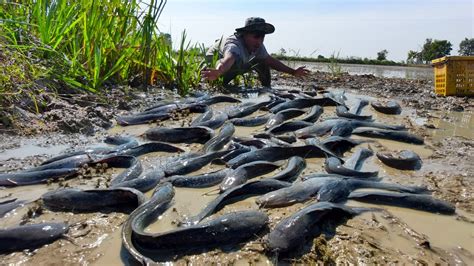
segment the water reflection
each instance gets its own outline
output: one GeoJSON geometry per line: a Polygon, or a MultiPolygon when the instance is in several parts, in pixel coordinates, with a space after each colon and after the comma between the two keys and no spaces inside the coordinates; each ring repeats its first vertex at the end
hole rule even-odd
{"type": "MultiPolygon", "coordinates": [[[[362,75],[371,74],[377,77],[395,78],[418,79],[422,79],[433,80],[433,69],[430,67],[415,67],[393,66],[364,65],[350,64],[339,64],[341,67],[343,72],[347,72],[352,75],[362,75]]],[[[316,71],[329,72],[328,63],[301,62],[297,65],[304,65],[312,71],[316,71]]]]}

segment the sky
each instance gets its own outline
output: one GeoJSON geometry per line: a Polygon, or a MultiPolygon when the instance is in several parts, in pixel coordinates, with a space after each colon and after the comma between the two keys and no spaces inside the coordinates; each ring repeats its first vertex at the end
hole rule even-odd
{"type": "Polygon", "coordinates": [[[453,45],[452,55],[457,55],[460,42],[466,38],[474,38],[474,0],[294,0],[290,1],[276,0],[168,0],[158,23],[160,32],[171,33],[173,43],[179,43],[182,31],[186,29],[187,39],[194,43],[201,43],[208,47],[222,36],[227,37],[234,33],[235,28],[242,27],[247,17],[258,16],[275,26],[275,32],[266,36],[264,43],[269,53],[278,53],[282,48],[286,50],[288,55],[313,56],[323,55],[328,58],[333,53],[343,57],[376,58],[378,52],[384,49],[388,50],[388,59],[396,61],[406,60],[408,50],[416,50],[420,51],[427,38],[450,41],[453,45]]]}

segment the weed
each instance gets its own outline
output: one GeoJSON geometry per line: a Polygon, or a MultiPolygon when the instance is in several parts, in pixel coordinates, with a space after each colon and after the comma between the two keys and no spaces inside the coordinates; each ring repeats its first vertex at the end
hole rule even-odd
{"type": "Polygon", "coordinates": [[[342,75],[342,66],[338,63],[339,57],[339,53],[338,51],[337,55],[333,52],[329,60],[328,68],[333,77],[338,77],[342,75]]]}
{"type": "MultiPolygon", "coordinates": [[[[182,34],[178,52],[172,50],[171,35],[162,33],[157,29],[158,20],[166,4],[166,0],[151,0],[147,3],[137,0],[98,0],[94,1],[84,0],[71,1],[63,0],[27,0],[23,1],[0,1],[0,43],[17,54],[27,56],[30,63],[45,62],[40,74],[34,73],[30,80],[34,81],[38,75],[61,80],[70,87],[76,88],[95,93],[100,92],[105,84],[126,84],[136,77],[140,78],[143,85],[159,83],[176,88],[182,96],[198,84],[200,78],[199,65],[202,55],[186,38],[186,32],[182,34]]],[[[5,82],[6,86],[0,88],[0,96],[9,93],[18,93],[18,88],[5,82]]],[[[37,69],[21,73],[29,74],[37,69]]],[[[0,75],[3,82],[6,78],[0,75]]]]}

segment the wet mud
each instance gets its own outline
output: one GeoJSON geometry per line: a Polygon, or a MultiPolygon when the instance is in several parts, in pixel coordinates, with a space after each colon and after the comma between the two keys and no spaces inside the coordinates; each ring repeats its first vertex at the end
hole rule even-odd
{"type": "MultiPolygon", "coordinates": [[[[468,265],[474,264],[474,163],[474,124],[472,100],[465,102],[463,98],[442,98],[424,99],[424,92],[409,92],[413,90],[425,91],[425,87],[432,86],[428,81],[408,81],[368,77],[344,76],[338,79],[321,78],[322,73],[315,73],[313,77],[300,81],[292,81],[284,76],[278,76],[275,87],[319,90],[318,85],[330,90],[345,90],[349,103],[356,98],[381,99],[380,95],[389,96],[401,103],[403,113],[395,116],[378,113],[369,106],[363,110],[362,115],[372,115],[376,121],[408,125],[409,131],[425,138],[425,145],[416,145],[381,139],[358,145],[376,151],[387,151],[412,150],[420,156],[423,162],[421,169],[417,171],[399,170],[386,166],[374,156],[366,161],[361,171],[378,171],[384,182],[427,186],[436,198],[442,199],[456,206],[456,214],[451,216],[435,214],[395,207],[348,201],[349,206],[383,208],[383,211],[367,212],[348,220],[326,234],[316,237],[292,257],[283,257],[265,252],[265,234],[259,235],[252,241],[238,247],[215,249],[201,254],[182,256],[170,256],[167,260],[179,266],[190,263],[201,265],[216,264],[257,265],[333,263],[356,264],[461,264],[468,265]],[[403,89],[388,92],[384,90],[399,81],[404,84],[397,86],[403,89]],[[461,107],[465,111],[461,112],[452,111],[461,107]],[[450,104],[455,107],[442,109],[450,104]],[[415,94],[417,99],[408,99],[415,94]]],[[[0,219],[1,227],[45,221],[65,221],[72,227],[62,239],[32,251],[22,251],[0,256],[2,264],[36,265],[49,264],[112,265],[132,264],[132,260],[122,246],[120,234],[121,226],[127,218],[127,214],[114,212],[102,213],[75,214],[67,212],[53,212],[44,208],[38,199],[45,193],[61,187],[94,188],[105,188],[121,169],[97,169],[92,167],[84,170],[87,174],[78,178],[53,182],[48,184],[9,188],[0,188],[0,201],[16,198],[28,201],[24,205],[0,219]]],[[[92,136],[86,132],[77,134],[45,133],[32,138],[2,134],[0,146],[0,172],[15,171],[32,167],[47,159],[64,152],[92,146],[103,146],[104,137],[111,134],[125,134],[140,138],[146,130],[158,124],[151,124],[122,127],[114,125],[107,130],[95,129],[92,136]]],[[[195,215],[217,196],[218,186],[208,188],[177,188],[173,206],[146,229],[148,233],[164,232],[175,228],[188,217],[195,215]]],[[[158,152],[139,156],[145,172],[157,168],[174,159],[178,155],[158,152]]],[[[281,208],[263,210],[271,217],[269,227],[273,228],[281,220],[310,203],[304,203],[281,208]]],[[[209,218],[233,211],[258,209],[254,196],[227,206],[209,218]]],[[[324,159],[312,158],[306,160],[307,167],[300,176],[324,171],[324,159]]],[[[160,122],[159,126],[188,126],[198,114],[190,114],[173,120],[160,122]]],[[[255,127],[236,127],[235,136],[246,137],[265,131],[263,125],[255,127]]],[[[196,174],[220,170],[223,166],[212,164],[192,173],[196,174]]],[[[177,146],[187,151],[195,151],[201,148],[201,144],[181,144],[177,146]]],[[[325,107],[320,120],[335,115],[335,107],[325,107]]],[[[236,104],[226,103],[213,106],[217,110],[223,110],[236,104]]],[[[267,100],[266,96],[251,95],[249,101],[267,100]]],[[[268,177],[282,169],[278,169],[259,178],[268,177]]],[[[131,111],[121,110],[113,115],[126,114],[131,111]]],[[[251,116],[263,115],[266,111],[258,111],[251,116]]],[[[348,158],[355,149],[343,156],[348,158]]],[[[363,137],[352,136],[356,139],[367,139],[363,137]]],[[[129,108],[141,108],[138,104],[129,108]]]]}

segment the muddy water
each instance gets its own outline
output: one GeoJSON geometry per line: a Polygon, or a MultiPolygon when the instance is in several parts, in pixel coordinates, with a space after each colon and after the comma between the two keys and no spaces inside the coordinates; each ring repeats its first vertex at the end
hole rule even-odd
{"type": "MultiPolygon", "coordinates": [[[[64,240],[60,240],[38,251],[35,256],[24,255],[20,252],[4,257],[6,263],[17,263],[23,260],[27,265],[51,262],[50,254],[56,250],[64,251],[63,255],[58,254],[57,263],[66,262],[75,264],[111,265],[130,264],[129,257],[123,249],[120,233],[121,225],[126,219],[126,214],[86,214],[56,213],[47,211],[32,221],[65,220],[72,224],[87,221],[92,231],[77,240],[83,245],[79,247],[64,240]]],[[[373,214],[387,231],[367,231],[379,240],[379,245],[414,256],[421,252],[415,241],[402,234],[411,229],[428,240],[433,248],[440,248],[451,254],[466,264],[474,263],[474,225],[454,216],[437,215],[395,207],[382,206],[395,217],[403,221],[404,225],[397,225],[380,213],[373,214]]],[[[427,159],[433,153],[429,139],[427,145],[414,145],[378,139],[373,142],[363,144],[356,148],[365,147],[378,151],[393,151],[406,149],[416,151],[424,161],[421,171],[400,171],[384,165],[375,157],[369,158],[363,166],[364,171],[378,171],[384,182],[394,182],[402,184],[424,185],[420,172],[427,171],[432,167],[427,159]]],[[[209,188],[199,189],[177,188],[173,206],[146,229],[150,233],[159,233],[177,228],[177,224],[185,218],[196,214],[215,198],[217,186],[209,188]]],[[[219,262],[240,265],[256,264],[263,265],[275,264],[276,260],[272,257],[266,257],[263,253],[262,238],[257,238],[238,250],[212,251],[202,254],[189,256],[177,259],[174,263],[179,265],[191,262],[197,264],[209,264],[219,262]]],[[[440,116],[431,121],[437,128],[431,131],[433,138],[465,134],[460,132],[466,132],[466,137],[472,140],[473,118],[463,113],[456,113],[448,118],[440,116]],[[463,129],[449,131],[455,125],[463,129]],[[442,132],[448,135],[436,135],[435,132],[442,132]]],[[[59,183],[15,188],[0,191],[0,197],[5,198],[17,197],[33,201],[46,192],[61,187],[59,183]]],[[[377,121],[395,124],[416,124],[417,118],[415,110],[405,109],[400,116],[390,116],[377,113],[369,106],[364,109],[363,114],[372,114],[377,121]]],[[[178,155],[163,153],[152,153],[141,157],[145,172],[161,166],[165,163],[174,159],[178,155]]],[[[274,226],[277,222],[302,208],[306,204],[297,204],[286,208],[266,210],[270,217],[270,227],[274,226]]],[[[116,127],[110,130],[109,134],[129,134],[137,137],[156,124],[123,127],[116,127]]],[[[211,217],[237,210],[257,209],[254,197],[227,206],[211,217]]],[[[19,209],[2,220],[2,226],[14,226],[29,212],[27,207],[19,209]]],[[[324,172],[324,158],[307,159],[307,166],[302,175],[313,173],[324,172]]],[[[264,131],[264,126],[257,127],[236,127],[235,136],[246,137],[264,131]]],[[[71,180],[65,182],[72,187],[94,188],[98,183],[94,180],[71,180]]],[[[364,230],[366,224],[374,219],[371,213],[365,213],[353,219],[356,226],[364,230]]],[[[192,174],[209,172],[219,170],[223,166],[209,165],[192,174]]],[[[187,151],[197,151],[202,145],[178,145],[187,151]]],[[[160,124],[164,126],[183,126],[183,121],[167,121],[160,124]]],[[[259,95],[249,95],[245,101],[266,101],[266,96],[255,98],[259,95]]],[[[325,107],[324,117],[334,116],[334,107],[325,107]]],[[[374,206],[349,200],[349,206],[374,206]]],[[[348,104],[352,103],[355,97],[373,98],[348,94],[348,104]]],[[[232,104],[219,104],[216,109],[227,109],[232,104]]],[[[106,175],[111,177],[120,171],[109,170],[106,175]]],[[[472,215],[458,211],[459,214],[473,220],[472,215]]],[[[184,122],[185,127],[197,115],[193,115],[184,122]]],[[[12,155],[0,152],[0,158],[7,158],[12,155]]],[[[47,153],[53,155],[58,153],[54,148],[47,153]]],[[[251,116],[263,115],[266,112],[260,111],[251,116]]],[[[74,233],[85,231],[75,228],[74,233]]],[[[19,149],[29,149],[26,144],[19,149]]],[[[270,176],[278,172],[277,170],[265,176],[270,176]]],[[[34,151],[34,155],[46,152],[34,151]]],[[[353,151],[345,154],[347,159],[353,151]]],[[[103,188],[105,182],[98,185],[103,188]]]]}
{"type": "Polygon", "coordinates": [[[58,154],[64,150],[69,147],[66,145],[59,145],[44,147],[39,146],[32,143],[26,143],[20,147],[4,151],[4,152],[0,153],[0,160],[6,160],[14,158],[24,158],[30,156],[41,155],[46,154],[50,155],[54,155],[58,154]]]}
{"type": "Polygon", "coordinates": [[[430,131],[434,140],[439,140],[446,137],[458,136],[463,137],[467,139],[474,139],[474,114],[469,112],[453,112],[441,113],[439,112],[434,114],[434,117],[430,118],[427,123],[429,123],[436,128],[430,131]]]}
{"type": "MultiPolygon", "coordinates": [[[[392,66],[365,65],[351,64],[338,64],[341,68],[343,72],[346,72],[352,75],[360,75],[369,74],[373,75],[377,77],[396,78],[415,79],[425,79],[432,80],[434,77],[434,73],[432,67],[414,67],[392,66]]],[[[326,72],[330,72],[328,63],[298,62],[297,65],[304,65],[311,70],[315,71],[314,70],[326,72]]]]}

